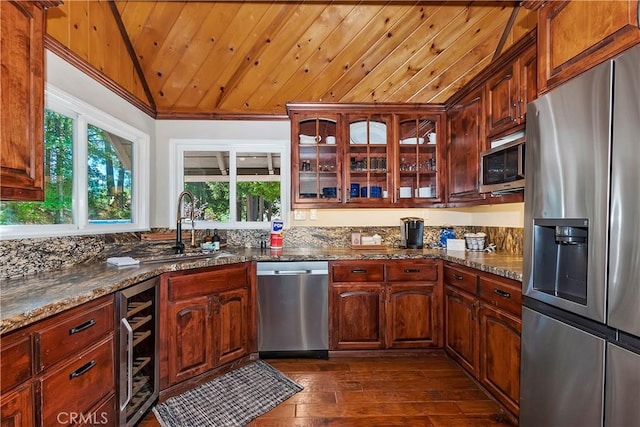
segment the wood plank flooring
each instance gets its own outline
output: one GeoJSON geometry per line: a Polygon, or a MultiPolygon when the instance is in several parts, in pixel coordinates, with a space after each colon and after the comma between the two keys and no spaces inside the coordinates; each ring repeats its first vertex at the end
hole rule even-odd
{"type": "MultiPolygon", "coordinates": [[[[250,423],[250,427],[321,426],[358,427],[363,426],[459,427],[474,426],[513,426],[502,407],[484,393],[463,369],[442,352],[437,351],[424,356],[410,357],[332,358],[328,360],[302,359],[272,359],[266,361],[303,386],[304,390],[250,423]]],[[[141,423],[139,427],[155,427],[160,426],[151,412],[141,423]]]]}

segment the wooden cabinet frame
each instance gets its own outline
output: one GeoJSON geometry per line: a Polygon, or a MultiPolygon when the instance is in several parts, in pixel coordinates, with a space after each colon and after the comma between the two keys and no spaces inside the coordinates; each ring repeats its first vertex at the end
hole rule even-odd
{"type": "Polygon", "coordinates": [[[444,273],[445,349],[449,355],[469,372],[513,414],[517,417],[519,413],[521,305],[521,285],[512,280],[471,269],[463,266],[447,264],[444,273]]]}
{"type": "Polygon", "coordinates": [[[603,1],[580,1],[572,0],[547,2],[538,10],[538,86],[540,94],[544,93],[598,64],[619,54],[630,47],[640,43],[639,0],[603,1]]]}
{"type": "Polygon", "coordinates": [[[247,356],[256,349],[256,313],[257,307],[255,303],[256,287],[255,262],[247,262],[164,274],[161,278],[160,299],[160,391],[175,387],[180,388],[180,383],[187,383],[199,382],[198,378],[205,377],[214,369],[247,356]]]}
{"type": "MultiPolygon", "coordinates": [[[[373,208],[396,207],[427,207],[444,205],[444,178],[446,174],[446,163],[444,159],[444,147],[446,139],[446,120],[444,104],[403,104],[399,103],[355,104],[292,103],[287,105],[287,111],[292,123],[291,144],[291,177],[292,191],[291,196],[292,208],[341,208],[362,207],[373,208]],[[399,170],[399,141],[403,137],[399,131],[399,118],[424,117],[432,118],[437,128],[437,152],[436,187],[437,197],[423,197],[399,198],[400,177],[399,170]],[[362,148],[367,148],[366,156],[373,158],[381,157],[386,152],[384,179],[377,166],[362,172],[359,180],[374,186],[381,186],[385,196],[372,198],[369,193],[364,197],[350,197],[350,184],[354,175],[351,170],[351,151],[358,151],[356,155],[363,155],[362,148]],[[349,144],[349,125],[351,121],[369,119],[387,124],[387,144],[349,144]],[[326,127],[317,126],[318,134],[309,136],[316,139],[317,145],[312,141],[306,144],[300,144],[299,134],[308,135],[302,130],[308,128],[302,122],[315,119],[327,119],[336,121],[336,144],[326,145],[326,127]],[[333,179],[328,187],[336,187],[336,197],[322,197],[323,184],[319,184],[311,191],[303,190],[303,177],[313,178],[317,176],[319,182],[327,175],[333,179]],[[332,176],[333,171],[317,171],[321,164],[313,165],[314,149],[319,160],[335,152],[336,177],[332,176]],[[303,152],[309,151],[311,166],[304,165],[303,152]]],[[[313,125],[309,129],[313,131],[313,125]]]]}
{"type": "Polygon", "coordinates": [[[424,349],[442,347],[442,263],[437,260],[414,260],[410,262],[403,260],[389,260],[382,263],[374,261],[339,261],[331,263],[329,312],[330,350],[424,349]]]}
{"type": "Polygon", "coordinates": [[[0,79],[2,88],[0,93],[0,200],[44,201],[44,32],[45,26],[44,9],[59,5],[61,1],[0,1],[2,24],[0,31],[0,40],[2,44],[0,51],[0,79]]]}

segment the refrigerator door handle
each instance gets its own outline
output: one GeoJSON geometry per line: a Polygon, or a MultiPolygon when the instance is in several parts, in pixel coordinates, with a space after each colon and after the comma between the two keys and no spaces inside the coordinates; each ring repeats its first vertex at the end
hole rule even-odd
{"type": "Polygon", "coordinates": [[[133,371],[133,330],[131,326],[126,318],[121,318],[121,325],[126,329],[127,335],[127,365],[126,369],[127,375],[126,381],[127,385],[127,390],[126,397],[125,401],[120,403],[120,411],[124,410],[131,400],[132,396],[133,371]]]}

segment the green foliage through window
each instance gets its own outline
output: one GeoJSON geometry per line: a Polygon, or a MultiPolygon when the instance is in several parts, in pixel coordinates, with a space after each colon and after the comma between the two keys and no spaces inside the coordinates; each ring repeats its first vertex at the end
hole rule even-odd
{"type": "Polygon", "coordinates": [[[63,224],[73,224],[73,210],[72,206],[73,192],[73,149],[74,121],[70,118],[50,110],[45,110],[45,117],[44,146],[45,150],[45,200],[41,202],[0,202],[0,225],[8,225],[63,224]]]}

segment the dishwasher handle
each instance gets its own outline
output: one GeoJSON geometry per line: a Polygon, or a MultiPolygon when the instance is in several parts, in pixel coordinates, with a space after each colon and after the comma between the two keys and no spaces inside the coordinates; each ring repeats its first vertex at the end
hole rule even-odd
{"type": "Polygon", "coordinates": [[[328,274],[328,270],[265,270],[259,271],[257,273],[258,276],[273,275],[324,275],[328,274]]]}

